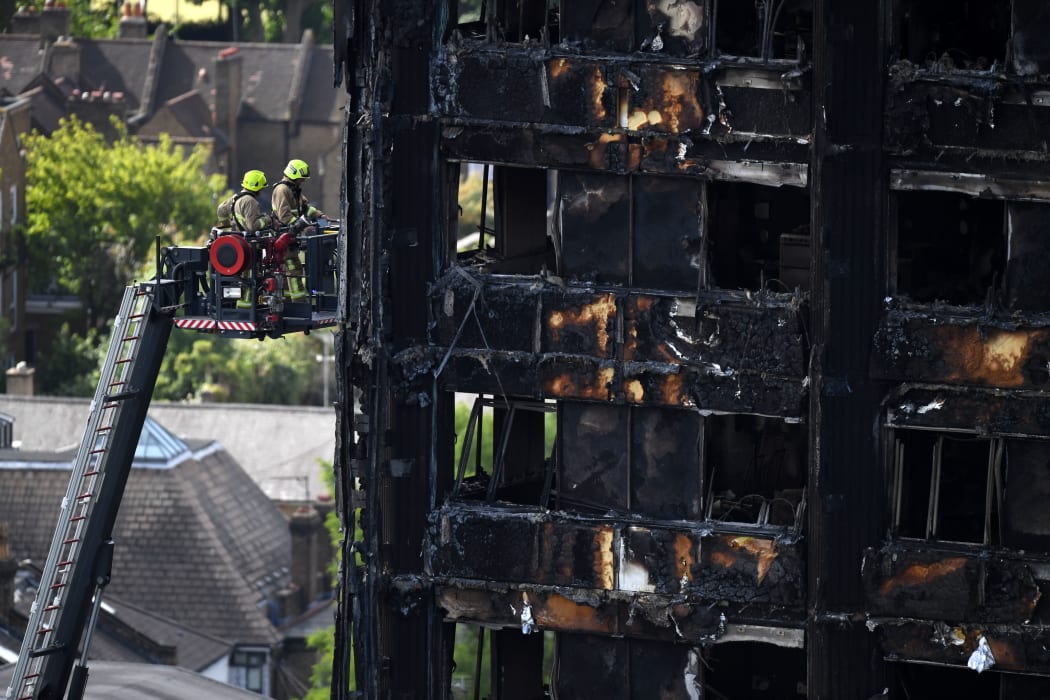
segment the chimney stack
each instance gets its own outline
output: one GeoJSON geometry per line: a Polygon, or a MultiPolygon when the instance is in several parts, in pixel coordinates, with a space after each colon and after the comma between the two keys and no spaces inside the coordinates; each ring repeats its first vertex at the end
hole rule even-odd
{"type": "Polygon", "coordinates": [[[16,366],[6,370],[7,394],[18,396],[31,396],[35,395],[34,382],[35,369],[21,360],[16,366]]]}

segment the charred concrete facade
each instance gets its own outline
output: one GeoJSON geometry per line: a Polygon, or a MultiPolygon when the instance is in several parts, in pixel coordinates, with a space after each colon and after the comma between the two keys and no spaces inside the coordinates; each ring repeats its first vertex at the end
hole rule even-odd
{"type": "Polygon", "coordinates": [[[1050,12],[1037,0],[773,0],[758,3],[723,0],[496,0],[478,9],[454,0],[336,0],[336,70],[348,91],[337,474],[346,538],[332,697],[452,698],[456,630],[479,625],[491,698],[545,698],[1046,698],[1050,694],[1044,590],[1050,585],[1050,399],[1050,296],[1047,204],[1050,200],[1050,12]],[[471,174],[483,183],[475,244],[458,242],[471,174]],[[474,399],[465,425],[455,423],[456,396],[474,399]]]}

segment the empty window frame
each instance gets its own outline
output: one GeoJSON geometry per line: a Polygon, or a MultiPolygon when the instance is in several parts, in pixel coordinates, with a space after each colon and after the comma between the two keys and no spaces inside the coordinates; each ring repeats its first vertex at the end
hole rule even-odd
{"type": "Polygon", "coordinates": [[[1004,442],[1001,438],[983,438],[968,434],[917,430],[893,430],[891,458],[892,462],[891,499],[893,532],[900,537],[990,545],[999,545],[1002,525],[1004,442]]]}
{"type": "Polygon", "coordinates": [[[709,416],[705,419],[703,437],[705,461],[705,518],[713,521],[801,528],[805,503],[805,489],[807,470],[808,437],[805,426],[773,418],[749,415],[726,414],[709,416]]]}
{"type": "Polygon", "coordinates": [[[1013,696],[1000,696],[1001,674],[992,671],[980,673],[975,673],[965,666],[948,666],[907,663],[892,664],[895,692],[890,697],[913,698],[943,698],[954,697],[1000,699],[1009,697],[1014,700],[1013,696]]]}
{"type": "Polygon", "coordinates": [[[896,220],[896,242],[895,289],[897,294],[924,303],[939,301],[957,305],[979,305],[985,303],[993,289],[1002,287],[1006,263],[1005,206],[1001,200],[980,199],[953,193],[914,191],[902,191],[895,194],[896,220]]]}
{"type": "Polygon", "coordinates": [[[806,657],[803,649],[781,647],[759,642],[729,642],[705,647],[703,651],[702,676],[703,690],[699,696],[704,698],[761,699],[765,698],[783,700],[807,697],[806,668],[806,657]]]}
{"type": "Polygon", "coordinates": [[[894,9],[894,30],[900,57],[922,66],[974,70],[989,70],[994,62],[1004,64],[1011,33],[1011,0],[901,0],[894,9]]]}
{"type": "Polygon", "coordinates": [[[536,41],[547,35],[552,41],[557,41],[557,4],[542,0],[450,0],[450,13],[454,12],[456,26],[465,36],[479,38],[485,36],[504,42],[517,43],[528,40],[536,41]]]}
{"type": "Polygon", "coordinates": [[[730,56],[755,57],[765,60],[782,59],[801,61],[812,51],[812,28],[813,20],[812,3],[808,0],[767,0],[763,2],[752,2],[736,0],[713,0],[714,9],[715,45],[717,53],[730,56]]]}
{"type": "Polygon", "coordinates": [[[538,274],[542,269],[555,270],[557,266],[554,248],[548,234],[548,182],[551,178],[545,170],[517,168],[476,163],[464,163],[452,165],[454,200],[448,226],[449,238],[453,240],[459,263],[476,265],[488,272],[507,274],[538,274]]]}
{"type": "Polygon", "coordinates": [[[748,183],[726,182],[712,182],[707,184],[709,251],[714,286],[721,289],[769,290],[779,292],[790,292],[797,288],[807,290],[809,282],[810,201],[808,191],[789,187],[767,187],[748,183]]]}
{"type": "Polygon", "coordinates": [[[472,401],[462,395],[455,405],[455,426],[457,438],[455,461],[455,480],[452,496],[458,498],[482,498],[490,502],[497,498],[521,504],[547,506],[553,486],[556,432],[555,403],[476,396],[472,401]]]}

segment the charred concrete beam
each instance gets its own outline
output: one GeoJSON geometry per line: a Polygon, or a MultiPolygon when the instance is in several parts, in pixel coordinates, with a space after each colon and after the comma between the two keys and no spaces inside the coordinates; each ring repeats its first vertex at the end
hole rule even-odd
{"type": "Polygon", "coordinates": [[[890,171],[890,188],[899,191],[935,191],[950,192],[999,199],[1022,200],[1044,202],[1050,199],[1050,181],[1026,179],[1022,177],[987,173],[912,169],[908,168],[895,168],[890,171]]]}
{"type": "Polygon", "coordinates": [[[626,291],[563,286],[534,278],[502,278],[469,274],[456,267],[431,289],[434,321],[431,348],[407,351],[396,358],[407,381],[437,371],[448,389],[543,398],[582,399],[630,404],[697,407],[702,410],[754,413],[800,419],[807,363],[799,299],[788,295],[760,295],[749,301],[746,295],[714,292],[690,300],[626,291]]]}
{"type": "MultiPolygon", "coordinates": [[[[556,167],[583,166],[622,172],[693,172],[719,155],[710,149],[711,143],[737,144],[749,160],[791,161],[800,166],[807,164],[812,119],[807,70],[734,66],[730,63],[659,62],[642,54],[623,58],[604,56],[600,58],[535,50],[452,44],[435,57],[433,90],[436,115],[446,127],[447,153],[454,159],[488,161],[487,154],[498,152],[500,160],[517,156],[496,144],[518,145],[523,153],[544,154],[536,163],[556,167]],[[752,144],[764,141],[790,146],[784,152],[757,149],[749,153],[752,144]],[[459,128],[477,132],[464,138],[459,128]],[[539,144],[554,148],[549,155],[539,144]],[[527,131],[528,135],[501,133],[527,131]]],[[[730,154],[723,152],[717,160],[732,161],[730,154]]]]}
{"type": "Polygon", "coordinates": [[[567,589],[517,584],[493,585],[478,581],[457,579],[439,581],[434,586],[435,601],[448,621],[471,623],[494,627],[522,629],[522,613],[527,605],[529,615],[538,629],[674,642],[689,641],[705,644],[754,641],[790,648],[802,648],[805,636],[799,619],[782,613],[759,622],[735,606],[692,602],[679,597],[654,594],[626,595],[572,591],[567,589]]]}
{"type": "Polygon", "coordinates": [[[1023,625],[1009,625],[974,623],[951,624],[939,621],[917,620],[898,617],[894,618],[870,618],[868,627],[877,631],[883,651],[889,659],[895,660],[966,666],[983,636],[991,650],[994,661],[992,669],[1002,671],[1016,671],[1028,674],[1050,674],[1050,631],[1042,627],[1023,625]]]}
{"type": "Polygon", "coordinates": [[[426,558],[428,572],[436,577],[569,588],[589,595],[616,592],[634,595],[653,594],[681,596],[682,603],[719,602],[800,609],[804,604],[802,547],[786,528],[769,527],[737,532],[715,531],[716,522],[692,525],[659,521],[631,526],[615,518],[592,518],[556,512],[503,508],[462,502],[448,504],[431,513],[426,558]]]}
{"type": "Polygon", "coordinates": [[[895,428],[914,428],[953,431],[963,430],[980,435],[1045,439],[1050,433],[1050,397],[1039,391],[1018,391],[964,387],[919,385],[904,385],[893,392],[885,401],[887,426],[895,428]]]}
{"type": "Polygon", "coordinates": [[[898,616],[937,620],[1024,624],[1031,620],[1041,595],[1040,590],[1026,561],[999,553],[995,554],[932,549],[919,542],[914,543],[899,542],[883,546],[880,550],[867,549],[861,569],[871,613],[880,616],[898,616]]]}
{"type": "Polygon", "coordinates": [[[997,72],[919,69],[909,61],[902,61],[890,67],[885,107],[885,146],[891,154],[908,159],[930,159],[949,169],[956,168],[966,171],[983,167],[993,171],[1039,172],[1045,174],[1050,164],[1050,155],[1044,143],[1050,120],[1050,101],[1045,83],[1008,79],[997,72]]]}
{"type": "Polygon", "coordinates": [[[716,180],[750,182],[770,186],[806,187],[808,179],[808,145],[800,142],[747,137],[720,142],[693,139],[686,135],[648,134],[597,132],[575,128],[529,129],[497,123],[479,124],[446,119],[441,146],[444,155],[451,161],[501,163],[541,168],[594,170],[619,174],[640,173],[685,176],[716,180]]]}
{"type": "Polygon", "coordinates": [[[1050,319],[1034,314],[1024,317],[993,317],[978,309],[936,306],[908,308],[891,300],[884,312],[874,339],[873,374],[881,379],[1018,389],[1033,389],[1045,386],[1050,379],[1050,319]]]}

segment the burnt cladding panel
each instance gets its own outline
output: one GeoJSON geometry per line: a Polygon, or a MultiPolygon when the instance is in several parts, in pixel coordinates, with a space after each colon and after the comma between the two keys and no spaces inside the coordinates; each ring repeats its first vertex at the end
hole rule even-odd
{"type": "Polygon", "coordinates": [[[511,118],[523,122],[544,122],[544,103],[541,72],[546,70],[545,64],[526,57],[504,53],[497,56],[486,54],[476,60],[470,59],[461,62],[461,67],[457,80],[461,88],[457,91],[458,103],[463,117],[500,120],[511,118]]]}
{"type": "Polygon", "coordinates": [[[559,406],[559,447],[561,454],[558,483],[559,507],[588,506],[604,509],[611,508],[626,510],[628,506],[628,453],[629,409],[625,407],[582,403],[561,402],[559,406]]]}
{"type": "MultiPolygon", "coordinates": [[[[954,67],[972,69],[988,69],[995,60],[1003,65],[1011,29],[1010,0],[902,0],[895,4],[895,38],[902,57],[920,65],[941,61],[950,62],[954,67]]],[[[1039,0],[1023,0],[1036,5],[1039,0]]]]}
{"type": "Polygon", "coordinates": [[[699,282],[699,267],[702,261],[701,239],[702,187],[697,180],[648,177],[637,177],[634,181],[634,201],[635,233],[634,250],[634,282],[636,286],[677,291],[695,291],[699,282]]]}
{"type": "Polygon", "coordinates": [[[634,408],[631,415],[631,437],[630,491],[632,512],[659,519],[698,519],[700,515],[701,492],[699,442],[701,416],[697,412],[664,408],[634,408]]]}
{"type": "Polygon", "coordinates": [[[563,260],[563,271],[566,277],[575,280],[622,284],[628,283],[631,194],[629,177],[623,176],[559,172],[561,197],[560,201],[563,260]]]}
{"type": "Polygon", "coordinates": [[[812,127],[809,93],[800,91],[756,89],[741,87],[723,86],[722,91],[727,106],[731,111],[731,123],[735,130],[742,132],[800,137],[809,137],[812,127]]]}

